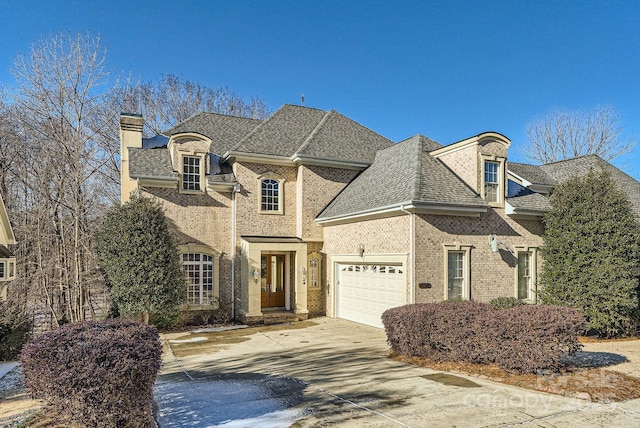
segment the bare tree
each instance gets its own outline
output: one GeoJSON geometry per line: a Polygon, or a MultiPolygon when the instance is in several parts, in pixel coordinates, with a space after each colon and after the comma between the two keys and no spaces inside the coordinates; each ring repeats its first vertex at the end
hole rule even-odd
{"type": "Polygon", "coordinates": [[[607,161],[624,154],[630,152],[637,142],[630,138],[623,138],[619,116],[611,106],[604,106],[587,112],[566,110],[554,110],[542,117],[532,121],[526,127],[529,143],[524,151],[526,156],[530,159],[541,163],[547,163],[594,153],[607,161]]]}
{"type": "Polygon", "coordinates": [[[108,73],[105,67],[105,51],[101,47],[99,38],[82,35],[57,35],[32,47],[28,55],[18,55],[13,71],[17,86],[12,96],[16,123],[22,138],[21,159],[13,170],[14,185],[21,188],[24,196],[20,203],[22,210],[17,227],[27,246],[20,256],[24,263],[30,265],[21,279],[26,283],[40,284],[38,295],[44,298],[54,323],[83,320],[93,312],[92,285],[100,286],[102,281],[97,269],[92,244],[92,236],[95,225],[102,214],[100,201],[104,196],[101,178],[111,156],[96,143],[96,131],[109,125],[102,114],[108,73]]]}
{"type": "Polygon", "coordinates": [[[199,112],[208,112],[260,119],[267,117],[272,113],[264,101],[257,97],[243,99],[239,94],[224,86],[213,89],[172,74],[162,75],[157,83],[132,83],[130,78],[113,87],[112,98],[119,107],[129,112],[142,114],[145,119],[145,134],[150,137],[159,134],[199,112]]]}
{"type": "Polygon", "coordinates": [[[162,77],[159,83],[131,84],[124,82],[112,83],[106,65],[106,53],[99,37],[60,34],[35,44],[27,54],[17,56],[13,72],[17,84],[6,95],[0,92],[0,187],[10,212],[18,242],[16,250],[19,262],[18,277],[8,290],[28,301],[31,310],[44,316],[36,322],[43,328],[99,316],[108,298],[103,277],[99,271],[95,248],[95,236],[104,215],[113,204],[119,202],[119,152],[118,113],[125,111],[143,114],[150,124],[145,133],[150,137],[203,110],[249,117],[263,118],[270,114],[266,104],[258,98],[245,100],[227,88],[211,89],[172,75],[162,77]]]}

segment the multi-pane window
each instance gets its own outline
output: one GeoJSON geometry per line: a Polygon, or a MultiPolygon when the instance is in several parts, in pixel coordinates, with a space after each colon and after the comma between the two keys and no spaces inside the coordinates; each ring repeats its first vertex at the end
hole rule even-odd
{"type": "Polygon", "coordinates": [[[214,282],[213,273],[213,256],[199,253],[186,253],[182,255],[182,265],[187,277],[187,294],[186,303],[194,305],[206,305],[213,304],[213,286],[214,282]]]}
{"type": "Polygon", "coordinates": [[[310,288],[320,288],[319,277],[319,259],[314,257],[309,260],[308,280],[308,284],[310,288]]]}
{"type": "Polygon", "coordinates": [[[498,162],[490,161],[484,161],[484,189],[485,199],[489,202],[499,202],[499,168],[500,164],[498,162]]]}
{"type": "Polygon", "coordinates": [[[201,191],[201,158],[194,156],[183,156],[183,164],[182,185],[182,189],[186,191],[201,191]]]}
{"type": "Polygon", "coordinates": [[[279,181],[270,178],[266,178],[261,181],[261,211],[280,211],[280,185],[279,181]]]}
{"type": "Polygon", "coordinates": [[[517,285],[518,289],[518,299],[529,300],[531,299],[532,286],[531,263],[531,252],[518,252],[518,281],[517,285]]]}
{"type": "Polygon", "coordinates": [[[4,262],[0,262],[0,279],[5,279],[5,264],[4,262]]]}
{"type": "Polygon", "coordinates": [[[464,293],[465,283],[465,259],[464,261],[465,252],[461,251],[448,251],[448,285],[447,296],[448,300],[463,300],[465,295],[464,293]]]}

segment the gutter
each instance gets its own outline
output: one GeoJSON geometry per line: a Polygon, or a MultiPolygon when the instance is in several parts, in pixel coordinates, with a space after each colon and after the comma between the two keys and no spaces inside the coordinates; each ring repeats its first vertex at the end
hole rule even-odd
{"type": "Polygon", "coordinates": [[[415,220],[413,214],[406,210],[402,204],[400,210],[410,216],[410,244],[409,259],[409,263],[411,267],[411,275],[409,280],[410,284],[409,303],[414,303],[415,297],[414,298],[415,274],[415,220]]]}
{"type": "Polygon", "coordinates": [[[316,218],[317,224],[327,224],[341,221],[346,222],[360,220],[367,217],[382,216],[402,212],[421,212],[444,215],[478,216],[482,213],[487,212],[488,206],[476,205],[465,205],[461,204],[457,205],[449,204],[428,204],[411,201],[407,201],[401,203],[372,209],[364,210],[344,215],[339,215],[323,218],[316,218]]]}
{"type": "Polygon", "coordinates": [[[237,252],[236,251],[236,214],[237,208],[236,199],[236,195],[240,190],[240,186],[236,183],[233,188],[231,193],[232,199],[231,233],[232,234],[231,239],[232,248],[231,261],[231,319],[234,320],[235,318],[235,269],[237,252]]]}

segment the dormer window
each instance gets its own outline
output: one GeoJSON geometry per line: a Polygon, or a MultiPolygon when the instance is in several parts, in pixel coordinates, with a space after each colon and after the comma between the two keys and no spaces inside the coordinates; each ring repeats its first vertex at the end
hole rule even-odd
{"type": "Polygon", "coordinates": [[[505,188],[504,182],[505,158],[494,156],[490,156],[482,155],[482,174],[481,195],[490,205],[500,207],[504,206],[504,186],[505,188]]]}
{"type": "Polygon", "coordinates": [[[200,180],[201,182],[201,160],[199,157],[191,156],[183,156],[183,166],[182,185],[182,189],[186,191],[201,191],[200,180]]]}
{"type": "Polygon", "coordinates": [[[205,192],[205,174],[208,168],[205,155],[204,153],[196,152],[189,152],[185,153],[181,153],[179,158],[181,163],[179,171],[181,172],[180,187],[180,191],[184,193],[201,194],[205,192]]]}
{"type": "Polygon", "coordinates": [[[259,211],[262,213],[283,214],[283,187],[284,179],[274,174],[265,174],[258,177],[260,184],[260,196],[259,211]]]}
{"type": "Polygon", "coordinates": [[[499,163],[491,161],[484,161],[484,185],[485,197],[488,202],[499,202],[499,163]]]}

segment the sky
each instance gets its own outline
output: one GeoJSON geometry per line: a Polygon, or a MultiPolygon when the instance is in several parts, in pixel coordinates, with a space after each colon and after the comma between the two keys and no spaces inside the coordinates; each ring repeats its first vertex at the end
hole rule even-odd
{"type": "MultiPolygon", "coordinates": [[[[87,33],[101,36],[112,77],[133,76],[141,81],[157,81],[162,74],[174,74],[212,88],[227,86],[244,97],[258,96],[274,110],[284,104],[299,104],[304,93],[304,106],[336,111],[396,142],[420,133],[446,145],[486,131],[496,131],[512,139],[508,160],[524,162],[523,149],[527,145],[526,124],[556,109],[589,111],[600,106],[612,106],[619,115],[625,138],[640,138],[640,2],[607,0],[409,1],[348,0],[244,1],[108,0],[31,1],[0,0],[0,87],[14,84],[10,71],[17,53],[26,53],[32,45],[57,33],[87,33]]],[[[612,163],[640,180],[640,147],[612,163]]]]}

